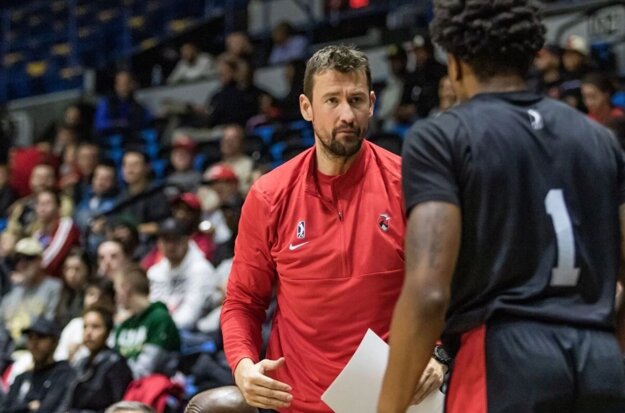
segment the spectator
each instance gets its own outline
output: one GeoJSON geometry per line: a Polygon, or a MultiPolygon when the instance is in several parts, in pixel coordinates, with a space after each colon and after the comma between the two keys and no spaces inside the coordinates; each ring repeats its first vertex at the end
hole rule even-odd
{"type": "Polygon", "coordinates": [[[569,81],[579,81],[589,72],[591,67],[589,59],[590,51],[586,40],[581,36],[573,34],[573,35],[568,36],[563,46],[562,62],[564,71],[563,76],[564,80],[569,81]]]}
{"type": "Polygon", "coordinates": [[[126,252],[121,242],[117,240],[107,240],[100,244],[97,251],[98,265],[97,276],[113,280],[116,274],[129,265],[131,261],[126,252]]]}
{"type": "Polygon", "coordinates": [[[88,229],[91,222],[94,218],[112,209],[116,204],[118,192],[117,187],[116,169],[115,164],[111,161],[100,161],[95,167],[88,190],[82,195],[83,201],[77,207],[75,213],[75,221],[77,225],[83,232],[88,229]]]}
{"type": "Polygon", "coordinates": [[[149,269],[147,274],[150,282],[150,301],[160,301],[165,303],[178,329],[183,330],[194,330],[198,320],[202,314],[203,310],[211,310],[217,305],[221,303],[222,298],[217,277],[214,268],[205,258],[202,252],[190,238],[191,230],[187,222],[178,220],[174,218],[169,218],[160,224],[158,239],[158,246],[163,255],[163,259],[149,269]]]}
{"type": "Polygon", "coordinates": [[[7,397],[0,410],[4,413],[52,413],[57,409],[66,396],[67,390],[67,384],[72,382],[76,374],[66,361],[54,361],[53,354],[58,341],[60,330],[54,322],[40,317],[22,332],[27,336],[28,349],[34,362],[34,367],[32,371],[28,371],[17,376],[10,388],[7,397]]]}
{"type": "Polygon", "coordinates": [[[0,306],[0,318],[6,327],[14,341],[16,348],[23,348],[22,329],[27,328],[38,316],[53,320],[57,317],[57,310],[61,295],[62,285],[60,281],[45,274],[42,268],[42,260],[43,248],[37,240],[32,238],[23,238],[16,245],[13,260],[15,264],[15,270],[11,276],[14,285],[11,291],[3,297],[0,306]]]}
{"type": "Polygon", "coordinates": [[[125,138],[132,138],[139,131],[147,126],[151,120],[151,115],[142,105],[135,100],[134,95],[136,84],[132,74],[126,70],[116,72],[114,84],[114,94],[100,100],[96,108],[94,125],[97,132],[102,136],[104,136],[116,133],[122,134],[125,138]]]}
{"type": "Polygon", "coordinates": [[[226,126],[223,131],[223,135],[220,142],[220,147],[222,163],[231,167],[238,179],[240,194],[246,194],[251,183],[251,175],[254,164],[252,158],[245,154],[244,149],[245,131],[241,126],[234,124],[226,126]]]}
{"type": "Polygon", "coordinates": [[[146,155],[136,150],[128,150],[125,154],[122,161],[122,173],[126,188],[122,193],[120,197],[120,203],[124,202],[125,206],[119,209],[115,208],[118,213],[125,213],[134,217],[139,223],[138,229],[139,233],[145,237],[155,234],[158,228],[157,223],[170,215],[170,211],[168,199],[158,187],[153,187],[150,177],[151,173],[146,155]]]}
{"type": "Polygon", "coordinates": [[[581,87],[581,91],[584,103],[588,111],[588,117],[606,126],[613,118],[621,117],[625,114],[622,109],[613,106],[611,99],[616,90],[611,80],[602,74],[595,73],[590,74],[583,78],[581,87]]]}
{"type": "Polygon", "coordinates": [[[180,53],[181,58],[170,75],[167,80],[167,84],[173,84],[193,82],[205,79],[209,77],[215,73],[215,65],[210,55],[206,53],[202,53],[198,46],[192,43],[185,43],[181,46],[180,53]]]}
{"type": "Polygon", "coordinates": [[[434,51],[434,47],[429,37],[417,34],[413,39],[412,43],[416,66],[413,71],[409,74],[409,80],[404,89],[404,95],[402,99],[403,106],[411,104],[415,105],[417,116],[421,118],[426,117],[432,109],[438,105],[438,86],[441,78],[447,74],[447,68],[436,60],[434,51]]]}
{"type": "MultiPolygon", "coordinates": [[[[10,208],[10,214],[6,229],[2,234],[0,253],[6,255],[12,253],[15,243],[22,238],[32,236],[35,229],[34,226],[37,216],[35,209],[36,199],[36,195],[45,189],[46,190],[54,189],[56,186],[56,174],[54,168],[48,164],[39,164],[34,167],[30,176],[29,183],[31,194],[17,200],[10,208]]],[[[73,204],[72,199],[61,194],[61,202],[60,215],[64,217],[68,217],[72,215],[73,209],[73,204]]]]}
{"type": "Polygon", "coordinates": [[[562,73],[561,52],[560,48],[555,45],[546,44],[537,54],[534,60],[532,77],[530,80],[530,89],[540,94],[545,94],[550,97],[556,99],[560,98],[559,87],[563,80],[562,73]]]}
{"type": "MultiPolygon", "coordinates": [[[[15,193],[9,184],[9,176],[8,165],[0,163],[0,220],[8,217],[8,210],[15,200],[15,193]]],[[[2,225],[2,229],[4,229],[4,225],[2,225]]]]}
{"type": "MultiPolygon", "coordinates": [[[[55,360],[69,360],[72,364],[76,361],[88,355],[88,350],[83,344],[83,330],[84,326],[82,314],[81,316],[74,318],[66,325],[61,334],[60,340],[54,355],[55,360]]],[[[111,280],[103,278],[96,278],[89,281],[86,285],[82,309],[89,308],[96,305],[108,308],[115,308],[115,293],[113,283],[111,280]]]]}
{"type": "Polygon", "coordinates": [[[71,320],[81,315],[83,310],[83,305],[86,287],[92,278],[91,263],[86,253],[78,247],[71,250],[64,260],[62,268],[62,274],[63,288],[58,313],[58,320],[60,320],[60,325],[64,326],[71,320]]]}
{"type": "Polygon", "coordinates": [[[387,47],[386,57],[389,64],[390,70],[385,86],[380,95],[380,106],[377,117],[384,125],[384,129],[392,129],[397,123],[404,124],[411,122],[416,115],[416,106],[410,102],[404,100],[404,96],[408,96],[404,89],[409,87],[407,76],[407,54],[402,44],[394,44],[387,47]]]}
{"type": "Polygon", "coordinates": [[[225,222],[232,233],[231,238],[226,242],[219,244],[215,251],[212,263],[216,267],[215,271],[222,300],[214,305],[220,304],[198,321],[198,330],[207,333],[217,332],[219,328],[221,309],[221,305],[225,296],[227,283],[231,270],[234,254],[235,240],[238,234],[238,225],[240,217],[242,204],[241,202],[232,203],[227,202],[222,204],[220,209],[224,217],[225,222]]]}
{"type": "Polygon", "coordinates": [[[230,166],[222,164],[216,164],[207,170],[204,175],[203,184],[208,185],[208,189],[217,197],[211,213],[207,219],[212,225],[214,232],[214,242],[218,245],[227,242],[231,239],[232,234],[225,221],[223,213],[219,208],[225,203],[235,203],[242,198],[239,189],[238,178],[230,166]]]}
{"type": "Polygon", "coordinates": [[[225,54],[244,61],[248,62],[251,66],[255,68],[260,66],[260,60],[251,43],[247,33],[239,31],[240,32],[233,32],[228,35],[225,40],[225,54]]]}
{"type": "Polygon", "coordinates": [[[131,215],[125,214],[122,214],[111,217],[107,222],[106,235],[106,240],[115,240],[120,242],[127,257],[134,262],[139,262],[144,255],[149,251],[148,245],[141,245],[139,241],[138,224],[136,220],[131,215]]]}
{"type": "Polygon", "coordinates": [[[170,163],[173,169],[173,171],[167,175],[167,182],[178,186],[183,191],[196,191],[202,180],[201,173],[193,169],[194,165],[193,163],[197,145],[192,139],[184,135],[175,140],[172,146],[170,157],[170,163]]]}
{"type": "Polygon", "coordinates": [[[76,159],[74,173],[66,178],[64,183],[66,190],[71,191],[75,205],[81,203],[89,192],[93,174],[99,162],[100,149],[95,143],[87,141],[79,142],[76,152],[76,159]]]}
{"type": "Polygon", "coordinates": [[[445,111],[455,105],[457,101],[456,95],[453,89],[449,76],[445,76],[440,80],[438,92],[439,96],[439,103],[437,108],[432,109],[429,116],[435,116],[445,111]]]}
{"type": "Polygon", "coordinates": [[[132,267],[116,275],[115,282],[116,300],[119,306],[129,312],[131,316],[118,327],[115,334],[115,349],[127,359],[135,380],[156,373],[171,374],[175,368],[172,364],[176,362],[176,355],[180,350],[180,338],[178,330],[165,305],[160,302],[150,303],[150,285],[145,272],[138,267],[132,267]]]}
{"type": "MultiPolygon", "coordinates": [[[[193,193],[186,192],[177,197],[172,203],[172,216],[177,220],[184,222],[190,228],[191,232],[190,240],[201,250],[205,258],[209,261],[213,258],[215,247],[210,230],[200,229],[201,207],[199,198],[193,193]]],[[[141,265],[146,271],[161,260],[163,257],[162,251],[156,245],[141,261],[141,265]]]]}
{"type": "Polygon", "coordinates": [[[61,201],[61,196],[57,191],[46,189],[38,193],[36,197],[36,220],[33,225],[34,230],[31,236],[38,240],[44,249],[42,263],[44,270],[50,275],[60,277],[62,264],[69,251],[74,247],[79,245],[79,241],[80,233],[72,218],[68,217],[61,217],[60,213],[61,201]]]}
{"type": "Polygon", "coordinates": [[[250,102],[244,91],[238,86],[237,77],[242,61],[226,55],[221,55],[218,60],[218,74],[220,85],[219,89],[210,97],[206,111],[208,115],[208,126],[215,126],[232,123],[244,125],[251,116],[255,115],[258,111],[258,102],[250,102]]]}
{"type": "Polygon", "coordinates": [[[303,91],[302,87],[303,83],[305,68],[305,61],[299,59],[297,60],[292,60],[285,65],[284,70],[285,80],[289,87],[287,94],[282,98],[277,100],[276,105],[280,112],[280,118],[285,121],[293,121],[301,119],[301,114],[299,110],[299,98],[303,91]]]}
{"type": "Polygon", "coordinates": [[[132,374],[125,359],[116,352],[107,347],[107,340],[113,328],[113,315],[111,309],[103,306],[94,306],[86,309],[83,315],[84,325],[83,342],[90,354],[78,361],[75,367],[77,378],[68,392],[62,411],[70,413],[101,412],[112,404],[121,400],[129,384],[132,380],[132,374]]]}
{"type": "Polygon", "coordinates": [[[272,48],[268,63],[271,65],[283,64],[293,60],[305,59],[308,51],[308,41],[304,36],[295,34],[293,28],[290,23],[286,21],[282,21],[276,25],[272,31],[273,48],[272,48]]]}

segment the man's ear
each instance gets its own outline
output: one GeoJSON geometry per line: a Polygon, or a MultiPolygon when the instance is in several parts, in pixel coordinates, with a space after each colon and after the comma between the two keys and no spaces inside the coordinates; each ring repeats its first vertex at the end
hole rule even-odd
{"type": "Polygon", "coordinates": [[[313,119],[312,104],[311,102],[306,95],[302,94],[299,97],[300,111],[302,115],[303,118],[307,121],[312,121],[313,119]]]}
{"type": "Polygon", "coordinates": [[[376,100],[376,96],[374,91],[370,91],[370,96],[369,94],[370,102],[369,113],[369,117],[370,119],[373,115],[374,108],[376,100]]]}

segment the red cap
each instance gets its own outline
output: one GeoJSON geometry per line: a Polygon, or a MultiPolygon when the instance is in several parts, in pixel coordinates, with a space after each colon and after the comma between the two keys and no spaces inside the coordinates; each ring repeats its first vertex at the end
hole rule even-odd
{"type": "Polygon", "coordinates": [[[174,141],[172,145],[172,149],[184,149],[190,152],[195,152],[197,145],[190,137],[186,136],[181,136],[174,141]]]}
{"type": "Polygon", "coordinates": [[[238,179],[232,168],[230,166],[223,164],[218,164],[211,167],[207,172],[205,176],[204,182],[208,184],[218,181],[233,181],[237,183],[238,179]]]}
{"type": "Polygon", "coordinates": [[[174,203],[179,202],[181,202],[188,206],[190,209],[195,210],[200,210],[201,208],[201,204],[199,198],[194,193],[186,192],[181,194],[174,200],[174,203]]]}

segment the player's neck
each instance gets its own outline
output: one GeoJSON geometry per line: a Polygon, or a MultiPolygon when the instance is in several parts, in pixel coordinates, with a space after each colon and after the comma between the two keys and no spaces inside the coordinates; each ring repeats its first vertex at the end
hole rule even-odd
{"type": "Polygon", "coordinates": [[[521,77],[517,75],[499,75],[484,81],[478,80],[476,79],[467,86],[468,97],[470,98],[477,94],[484,93],[497,93],[512,92],[524,90],[527,88],[525,80],[521,77]]]}
{"type": "Polygon", "coordinates": [[[317,145],[316,155],[317,167],[318,171],[323,174],[329,176],[336,176],[341,175],[347,172],[355,160],[358,155],[359,151],[350,156],[340,156],[334,155],[323,149],[321,145],[317,145]]]}

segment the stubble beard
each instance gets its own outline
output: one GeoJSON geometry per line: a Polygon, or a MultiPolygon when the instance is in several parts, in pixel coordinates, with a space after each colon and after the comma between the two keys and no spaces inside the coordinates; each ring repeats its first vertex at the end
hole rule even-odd
{"type": "Polygon", "coordinates": [[[333,129],[329,142],[325,139],[321,138],[322,135],[315,129],[314,131],[324,151],[333,158],[349,158],[358,153],[362,145],[366,131],[361,128],[352,128],[358,137],[358,139],[352,142],[344,143],[340,142],[336,137],[339,132],[341,132],[341,129],[333,129]]]}

